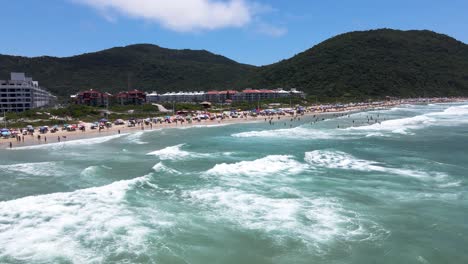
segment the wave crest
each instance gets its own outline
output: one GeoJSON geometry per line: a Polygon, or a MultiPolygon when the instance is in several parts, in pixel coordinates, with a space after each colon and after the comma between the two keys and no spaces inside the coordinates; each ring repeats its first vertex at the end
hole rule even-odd
{"type": "Polygon", "coordinates": [[[232,221],[245,228],[253,230],[259,230],[266,233],[274,238],[280,243],[284,240],[293,239],[300,241],[321,251],[321,244],[337,239],[347,241],[356,240],[371,239],[387,233],[374,223],[370,224],[355,213],[345,209],[336,201],[330,199],[305,197],[297,198],[274,198],[246,192],[233,188],[227,189],[217,188],[184,192],[184,198],[194,203],[201,203],[209,209],[214,210],[213,214],[217,217],[228,221],[232,221]]]}
{"type": "Polygon", "coordinates": [[[237,163],[233,163],[227,164],[228,163],[217,164],[211,169],[206,172],[207,174],[216,175],[248,175],[265,176],[277,174],[297,174],[305,169],[303,164],[295,160],[293,156],[287,155],[270,155],[263,158],[251,161],[242,161],[237,163]]]}
{"type": "Polygon", "coordinates": [[[432,173],[407,169],[386,167],[377,162],[355,158],[355,157],[346,153],[338,151],[316,150],[317,151],[306,152],[304,160],[311,165],[317,167],[321,167],[335,169],[339,169],[363,171],[371,171],[380,172],[413,177],[421,179],[427,179],[440,180],[448,175],[441,173],[432,173]]]}
{"type": "Polygon", "coordinates": [[[36,196],[31,196],[9,201],[0,202],[0,241],[2,245],[1,256],[25,260],[31,262],[51,261],[51,259],[66,259],[74,263],[102,262],[107,254],[113,254],[123,249],[135,252],[143,250],[145,236],[149,231],[125,205],[124,199],[127,191],[135,185],[148,181],[149,175],[129,180],[119,181],[105,186],[79,190],[67,193],[58,193],[36,196]]]}

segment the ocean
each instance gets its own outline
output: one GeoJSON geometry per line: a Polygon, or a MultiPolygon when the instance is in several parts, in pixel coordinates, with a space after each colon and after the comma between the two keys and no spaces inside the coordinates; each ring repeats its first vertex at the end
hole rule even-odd
{"type": "Polygon", "coordinates": [[[387,109],[345,114],[323,120],[310,116],[291,121],[289,117],[274,120],[272,125],[263,121],[256,123],[204,126],[146,131],[0,151],[0,263],[368,263],[468,263],[468,103],[405,105],[387,109]]]}

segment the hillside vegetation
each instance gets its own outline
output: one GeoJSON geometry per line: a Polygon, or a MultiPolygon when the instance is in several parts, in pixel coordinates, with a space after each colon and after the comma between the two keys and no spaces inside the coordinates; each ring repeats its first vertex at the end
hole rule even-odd
{"type": "Polygon", "coordinates": [[[292,58],[275,64],[260,68],[251,83],[254,86],[270,86],[301,87],[311,94],[333,97],[345,96],[358,97],[400,96],[404,97],[425,96],[468,95],[468,45],[449,37],[429,31],[401,31],[384,29],[378,30],[346,33],[330,39],[292,58]]]}
{"type": "Polygon", "coordinates": [[[98,52],[63,58],[49,57],[39,57],[31,58],[0,55],[0,79],[8,78],[10,71],[17,71],[25,72],[36,80],[40,81],[41,85],[58,95],[68,95],[84,89],[97,89],[102,91],[115,92],[126,90],[129,84],[132,89],[139,89],[147,91],[155,90],[159,92],[165,91],[221,89],[225,87],[230,87],[235,82],[251,73],[256,67],[241,64],[227,58],[204,51],[167,49],[148,44],[139,44],[125,47],[118,47],[98,52]]]}
{"type": "Polygon", "coordinates": [[[7,78],[10,71],[23,71],[32,76],[51,91],[59,95],[65,96],[80,90],[92,88],[104,91],[115,92],[127,89],[128,79],[132,88],[158,92],[175,91],[225,89],[295,87],[300,88],[309,94],[324,97],[338,97],[361,98],[392,96],[410,97],[417,96],[445,96],[468,95],[468,45],[447,36],[429,31],[403,31],[387,29],[353,32],[336,36],[317,45],[289,59],[270,65],[258,67],[238,63],[225,57],[213,54],[207,51],[167,49],[148,44],[143,44],[114,48],[98,52],[63,58],[47,57],[30,58],[14,56],[0,55],[0,79],[7,78]]]}

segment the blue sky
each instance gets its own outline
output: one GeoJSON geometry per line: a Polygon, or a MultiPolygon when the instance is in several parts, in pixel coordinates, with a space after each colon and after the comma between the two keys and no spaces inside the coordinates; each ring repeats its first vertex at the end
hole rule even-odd
{"type": "Polygon", "coordinates": [[[468,44],[468,0],[437,1],[433,0],[394,0],[390,1],[368,0],[330,0],[324,1],[304,0],[159,0],[18,0],[16,1],[3,1],[0,22],[2,26],[0,49],[1,54],[32,56],[48,55],[53,56],[68,56],[136,43],[150,43],[169,48],[205,49],[228,57],[242,63],[261,65],[273,63],[290,57],[332,36],[349,31],[380,28],[411,29],[428,29],[447,34],[468,44]]]}

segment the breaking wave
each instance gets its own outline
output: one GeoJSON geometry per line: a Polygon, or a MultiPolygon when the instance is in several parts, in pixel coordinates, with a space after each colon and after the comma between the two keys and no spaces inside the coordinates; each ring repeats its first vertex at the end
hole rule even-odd
{"type": "Polygon", "coordinates": [[[131,143],[140,145],[147,144],[149,143],[141,140],[141,136],[146,132],[141,131],[139,132],[137,132],[129,134],[126,139],[131,143]]]}
{"type": "MultiPolygon", "coordinates": [[[[435,125],[444,126],[455,126],[463,123],[467,123],[468,119],[462,119],[459,117],[468,116],[468,105],[449,107],[442,111],[434,112],[409,117],[382,121],[382,122],[364,126],[350,127],[342,129],[329,129],[325,128],[319,129],[314,129],[307,125],[290,128],[242,132],[230,135],[237,138],[267,138],[290,139],[300,139],[304,140],[309,139],[351,139],[357,137],[384,137],[385,134],[379,132],[388,132],[398,134],[402,134],[413,135],[411,131],[435,125]]],[[[379,112],[380,114],[403,111],[421,111],[418,109],[397,107],[379,112]]],[[[335,119],[326,119],[330,121],[335,119]]]]}
{"type": "Polygon", "coordinates": [[[322,250],[321,245],[335,239],[342,241],[365,240],[372,240],[378,236],[385,235],[386,231],[361,217],[356,213],[345,209],[336,201],[331,199],[303,197],[295,198],[274,198],[242,191],[234,188],[226,189],[219,187],[204,189],[184,192],[184,198],[193,203],[201,204],[213,212],[217,219],[234,222],[246,229],[262,231],[273,238],[279,243],[291,239],[298,240],[318,251],[322,250]]]}
{"type": "Polygon", "coordinates": [[[29,262],[60,262],[64,260],[74,263],[102,262],[123,250],[137,253],[144,250],[145,236],[149,231],[145,226],[126,205],[125,197],[127,191],[136,185],[148,181],[149,175],[129,180],[120,181],[101,187],[95,187],[67,193],[58,193],[36,196],[31,196],[10,201],[0,202],[0,242],[2,246],[0,250],[0,258],[16,259],[29,262]]]}
{"type": "Polygon", "coordinates": [[[262,137],[260,138],[272,138],[293,139],[328,139],[335,138],[336,140],[337,135],[329,132],[325,129],[321,130],[316,129],[306,128],[302,126],[298,126],[298,127],[286,129],[267,130],[243,132],[230,135],[233,137],[242,138],[262,137]]]}
{"type": "Polygon", "coordinates": [[[100,171],[104,170],[111,170],[112,168],[102,165],[98,165],[100,166],[90,166],[81,171],[80,176],[87,178],[93,178],[100,174],[100,171]]]}
{"type": "Polygon", "coordinates": [[[384,167],[380,163],[372,161],[355,158],[355,157],[346,153],[338,151],[316,150],[317,151],[306,152],[304,160],[311,166],[338,169],[364,171],[370,171],[381,172],[424,179],[429,179],[440,180],[448,175],[441,173],[432,173],[407,169],[384,167]]]}
{"type": "Polygon", "coordinates": [[[161,162],[158,162],[152,169],[156,172],[162,172],[177,175],[182,174],[182,173],[176,170],[166,166],[161,162]]]}
{"type": "Polygon", "coordinates": [[[217,164],[211,169],[206,172],[207,174],[216,175],[245,175],[268,176],[272,176],[275,174],[295,174],[299,173],[305,169],[304,164],[301,163],[295,160],[293,156],[287,155],[270,155],[263,158],[251,161],[243,161],[236,163],[226,164],[228,163],[217,164]]]}
{"type": "Polygon", "coordinates": [[[186,151],[181,149],[185,144],[178,144],[180,145],[171,146],[145,154],[148,155],[157,156],[161,160],[171,160],[176,161],[192,159],[203,158],[209,158],[221,156],[229,156],[233,154],[232,152],[214,153],[199,153],[186,151]]]}
{"type": "Polygon", "coordinates": [[[93,145],[103,143],[120,137],[129,134],[117,134],[119,135],[106,136],[93,138],[81,139],[66,141],[59,142],[55,143],[50,143],[38,145],[27,146],[21,147],[16,147],[12,149],[14,150],[18,150],[41,149],[50,149],[55,150],[73,146],[74,147],[84,146],[89,145],[93,145]]]}
{"type": "Polygon", "coordinates": [[[468,105],[463,105],[461,106],[453,106],[441,111],[428,113],[411,117],[389,120],[383,121],[383,122],[365,126],[347,128],[344,130],[353,131],[381,131],[402,134],[414,134],[410,131],[425,128],[429,126],[456,126],[462,124],[466,124],[468,120],[460,117],[468,116],[468,105]]]}
{"type": "Polygon", "coordinates": [[[171,127],[174,129],[180,129],[185,130],[183,129],[199,128],[203,128],[218,127],[222,127],[232,125],[232,123],[228,124],[224,123],[225,124],[205,124],[193,125],[183,126],[171,127]]]}
{"type": "Polygon", "coordinates": [[[64,172],[61,165],[60,167],[56,162],[38,162],[36,163],[25,163],[6,165],[0,165],[0,171],[4,171],[9,172],[25,174],[39,176],[52,176],[60,174],[64,172]]]}
{"type": "Polygon", "coordinates": [[[159,157],[160,160],[182,160],[199,156],[201,154],[189,152],[181,149],[185,144],[180,144],[178,145],[172,146],[162,149],[148,153],[146,154],[149,155],[153,155],[159,157]]]}

